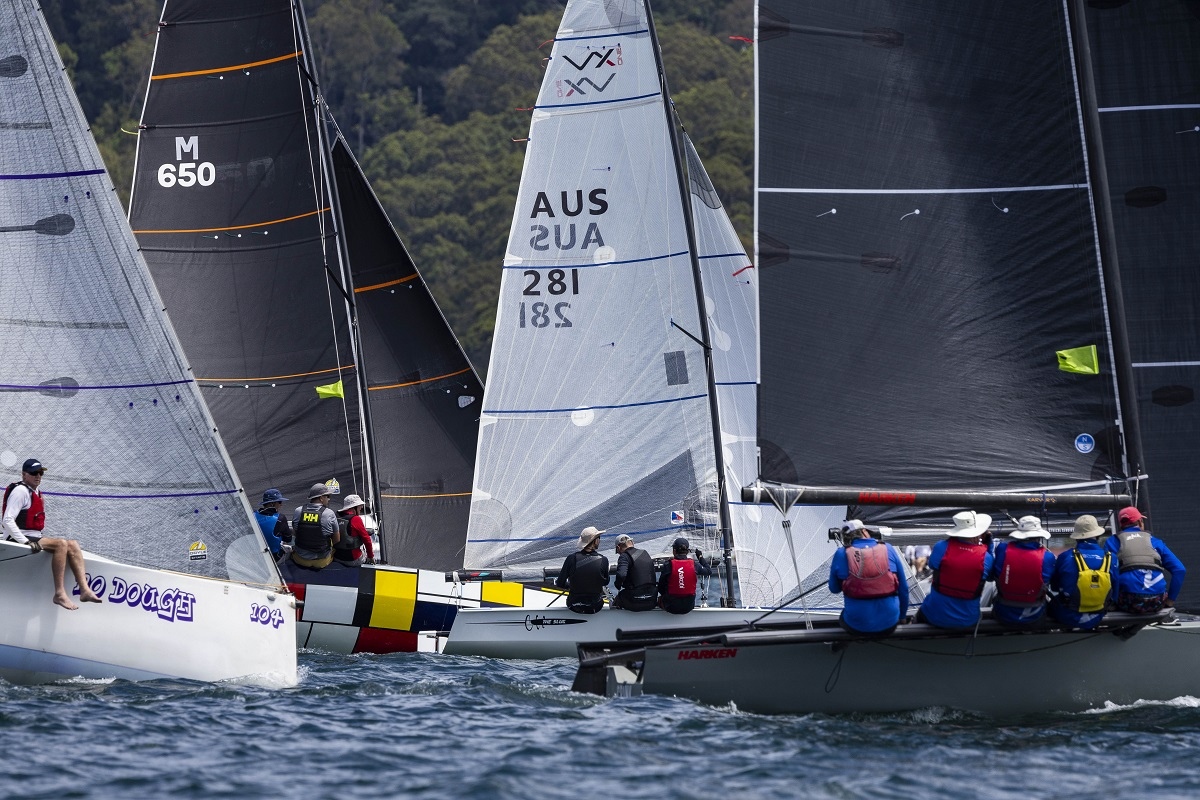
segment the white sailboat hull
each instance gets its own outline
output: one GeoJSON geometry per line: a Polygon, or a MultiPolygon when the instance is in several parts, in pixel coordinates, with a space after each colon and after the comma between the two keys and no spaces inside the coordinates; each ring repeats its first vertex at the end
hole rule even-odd
{"type": "MultiPolygon", "coordinates": [[[[443,651],[448,654],[485,656],[498,658],[541,659],[576,656],[578,643],[616,640],[618,631],[636,631],[640,634],[686,635],[690,631],[718,628],[732,629],[745,625],[766,613],[766,609],[740,608],[698,608],[685,615],[671,614],[660,609],[638,612],[605,608],[595,615],[578,614],[562,607],[560,603],[556,608],[499,608],[462,610],[457,614],[443,651]]],[[[779,622],[790,619],[802,622],[805,611],[775,611],[768,619],[779,622]]]]}
{"type": "MultiPolygon", "coordinates": [[[[15,683],[39,683],[68,678],[144,680],[178,678],[212,682],[230,680],[274,687],[287,687],[297,684],[294,598],[269,589],[122,564],[85,552],[89,581],[102,600],[101,604],[79,603],[80,609],[71,612],[54,604],[49,553],[32,554],[27,546],[0,541],[0,603],[6,610],[0,626],[0,677],[15,683]]],[[[68,592],[76,586],[68,571],[68,592]]]]}
{"type": "Polygon", "coordinates": [[[646,652],[641,680],[626,666],[607,666],[605,694],[612,696],[646,693],[684,697],[717,705],[733,704],[740,710],[763,713],[798,713],[897,712],[933,707],[948,707],[1002,716],[1053,711],[1079,711],[1145,700],[1168,700],[1183,696],[1200,697],[1200,619],[1148,627],[1126,640],[1110,632],[1070,633],[1057,631],[846,642],[817,641],[771,643],[760,635],[758,643],[731,641],[714,645],[652,648],[646,652]]]}

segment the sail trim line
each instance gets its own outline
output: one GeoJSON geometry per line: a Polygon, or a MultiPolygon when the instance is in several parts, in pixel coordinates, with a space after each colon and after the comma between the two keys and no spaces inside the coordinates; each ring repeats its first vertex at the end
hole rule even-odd
{"type": "Polygon", "coordinates": [[[696,395],[624,404],[583,406],[579,407],[514,410],[485,409],[483,413],[492,414],[512,414],[559,413],[572,413],[577,411],[600,410],[612,410],[664,404],[707,398],[707,393],[696,395]]]}
{"type": "Polygon", "coordinates": [[[438,376],[402,383],[379,386],[368,386],[368,391],[373,391],[400,388],[433,382],[470,372],[472,368],[468,367],[454,372],[438,376]]]}
{"type": "Polygon", "coordinates": [[[354,364],[307,372],[285,375],[261,377],[214,378],[204,378],[200,377],[196,378],[197,381],[220,382],[228,382],[233,383],[240,382],[265,381],[314,376],[354,369],[357,366],[354,364]]]}
{"type": "Polygon", "coordinates": [[[624,33],[618,33],[573,37],[557,37],[553,40],[557,42],[570,41],[583,41],[597,39],[610,38],[626,36],[636,36],[650,33],[648,28],[624,33]]]}
{"type": "Polygon", "coordinates": [[[536,110],[547,109],[572,108],[595,105],[619,103],[620,102],[628,102],[650,98],[659,97],[662,92],[654,92],[648,94],[623,98],[616,98],[609,100],[590,101],[578,103],[538,105],[533,106],[536,110]]]}
{"type": "Polygon", "coordinates": [[[1052,185],[937,189],[860,189],[812,188],[759,187],[758,192],[763,193],[831,194],[870,195],[895,195],[918,194],[938,195],[943,194],[973,194],[1003,192],[1053,191],[1089,188],[1086,183],[1052,185]]]}
{"type": "Polygon", "coordinates": [[[61,387],[57,385],[38,385],[0,384],[0,391],[36,391],[40,392],[59,391],[96,390],[105,390],[139,388],[149,388],[187,384],[192,383],[192,378],[182,380],[129,384],[97,385],[82,385],[66,387],[61,387]]]}
{"type": "Polygon", "coordinates": [[[428,499],[454,497],[468,497],[472,495],[472,492],[459,492],[455,493],[449,493],[418,495],[403,495],[382,493],[381,497],[389,499],[428,499]]]}
{"type": "Polygon", "coordinates": [[[416,273],[402,278],[368,286],[357,287],[353,290],[355,294],[379,289],[412,281],[418,277],[416,273]]]}
{"type": "Polygon", "coordinates": [[[162,80],[193,76],[206,75],[239,70],[267,65],[297,58],[303,54],[302,50],[285,55],[259,61],[218,68],[182,72],[151,76],[151,80],[162,80]]]}
{"type": "Polygon", "coordinates": [[[324,208],[285,218],[249,224],[234,226],[195,229],[163,230],[135,230],[134,234],[163,234],[196,233],[228,231],[262,227],[296,220],[330,211],[329,207],[324,208]]]}
{"type": "Polygon", "coordinates": [[[1168,362],[1133,362],[1131,366],[1135,368],[1177,367],[1189,367],[1200,366],[1200,361],[1172,361],[1168,362]]]}
{"type": "Polygon", "coordinates": [[[1168,104],[1164,105],[1127,106],[1117,107],[1104,107],[1096,109],[1100,113],[1108,113],[1138,111],[1165,110],[1189,110],[1200,109],[1200,104],[1168,104]]]}
{"type": "Polygon", "coordinates": [[[178,493],[136,494],[94,494],[54,492],[46,491],[41,493],[48,496],[76,498],[105,499],[153,499],[212,496],[235,494],[239,494],[241,490],[235,488],[202,492],[178,493]]]}

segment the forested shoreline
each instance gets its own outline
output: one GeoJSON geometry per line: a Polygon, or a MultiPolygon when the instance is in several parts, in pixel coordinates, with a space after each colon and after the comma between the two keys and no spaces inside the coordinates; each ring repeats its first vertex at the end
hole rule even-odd
{"type": "MultiPolygon", "coordinates": [[[[312,0],[304,3],[325,98],[421,272],[482,376],[486,373],[502,262],[524,155],[522,140],[529,128],[528,107],[533,104],[564,4],[556,0],[312,0]]],[[[744,40],[752,34],[751,0],[660,0],[653,5],[672,97],[738,232],[748,244],[752,210],[753,129],[753,52],[744,40]]],[[[45,0],[43,7],[118,192],[126,203],[132,178],[137,127],[153,52],[162,0],[117,0],[101,3],[78,0],[45,0]]]]}

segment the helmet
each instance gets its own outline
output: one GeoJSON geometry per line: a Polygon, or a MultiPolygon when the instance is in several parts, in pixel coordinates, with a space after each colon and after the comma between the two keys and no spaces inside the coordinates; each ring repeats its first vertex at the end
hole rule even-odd
{"type": "Polygon", "coordinates": [[[323,483],[315,483],[310,489],[308,495],[308,500],[313,500],[323,496],[331,495],[331,489],[323,483]]]}
{"type": "Polygon", "coordinates": [[[690,545],[689,540],[683,537],[676,538],[673,543],[672,549],[677,552],[685,552],[690,549],[690,545]]]}

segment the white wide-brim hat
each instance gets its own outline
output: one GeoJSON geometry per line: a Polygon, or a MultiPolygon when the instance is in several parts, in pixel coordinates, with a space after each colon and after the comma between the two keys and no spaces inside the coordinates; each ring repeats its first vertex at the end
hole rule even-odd
{"type": "Polygon", "coordinates": [[[947,532],[947,536],[957,538],[974,538],[980,536],[990,528],[993,519],[990,515],[968,511],[958,512],[953,517],[953,528],[947,532]]]}
{"type": "Polygon", "coordinates": [[[1050,539],[1050,533],[1042,528],[1040,520],[1034,516],[1025,516],[1018,519],[1018,527],[1009,534],[1010,538],[1019,539],[1031,539],[1035,538],[1050,539]]]}

